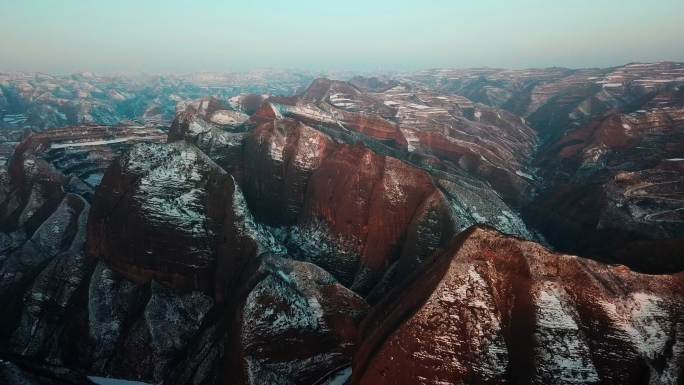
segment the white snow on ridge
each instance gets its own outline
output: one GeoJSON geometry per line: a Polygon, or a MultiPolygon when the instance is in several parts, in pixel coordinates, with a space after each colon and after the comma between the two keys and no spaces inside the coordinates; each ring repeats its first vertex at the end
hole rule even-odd
{"type": "Polygon", "coordinates": [[[544,284],[539,292],[536,299],[537,315],[537,324],[542,328],[566,330],[579,330],[578,326],[568,310],[566,305],[562,300],[562,294],[561,289],[549,282],[544,284]]]}
{"type": "Polygon", "coordinates": [[[634,81],[636,82],[643,83],[669,83],[674,81],[674,79],[638,79],[634,81]]]}
{"type": "MultiPolygon", "coordinates": [[[[613,88],[622,87],[622,83],[604,83],[602,84],[603,88],[613,88]]],[[[601,84],[601,82],[596,82],[599,84],[601,84]]]]}
{"type": "Polygon", "coordinates": [[[95,383],[99,385],[148,385],[150,384],[138,381],[125,380],[93,376],[89,376],[88,378],[95,383]]]}
{"type": "Polygon", "coordinates": [[[245,123],[244,122],[249,119],[249,116],[245,114],[239,112],[227,110],[219,110],[214,112],[210,118],[211,122],[222,125],[237,124],[245,123]]]}
{"type": "Polygon", "coordinates": [[[385,167],[385,174],[383,178],[383,186],[385,190],[385,194],[388,200],[391,204],[399,206],[406,202],[406,194],[404,190],[402,175],[400,174],[396,168],[390,167],[385,167]]]}
{"type": "Polygon", "coordinates": [[[524,172],[520,170],[516,170],[515,173],[519,176],[530,180],[534,180],[534,178],[531,174],[527,173],[524,172]]]}
{"type": "Polygon", "coordinates": [[[415,131],[409,129],[401,128],[400,126],[400,130],[404,136],[407,142],[407,149],[410,153],[411,152],[415,151],[420,144],[420,140],[415,131]]]}
{"type": "Polygon", "coordinates": [[[535,353],[539,368],[544,368],[546,375],[561,379],[567,384],[578,383],[591,383],[599,380],[597,371],[591,360],[589,347],[584,339],[575,320],[571,306],[566,302],[564,290],[553,282],[548,281],[542,283],[538,288],[535,296],[536,320],[537,327],[534,336],[537,347],[535,353]]]}
{"type": "Polygon", "coordinates": [[[348,367],[341,370],[334,374],[321,385],[343,385],[348,383],[351,379],[352,373],[352,367],[348,367]]]}
{"type": "Polygon", "coordinates": [[[667,310],[664,306],[662,299],[656,296],[646,293],[633,293],[628,304],[628,309],[630,313],[631,323],[625,327],[626,331],[632,339],[632,341],[642,354],[649,358],[654,358],[659,354],[665,351],[668,338],[668,330],[670,330],[671,323],[667,321],[667,310]]]}
{"type": "Polygon", "coordinates": [[[54,143],[50,145],[50,149],[55,149],[75,147],[95,146],[108,144],[121,143],[136,139],[141,139],[138,137],[123,137],[125,138],[120,138],[108,140],[103,140],[84,142],[59,143],[54,143]]]}

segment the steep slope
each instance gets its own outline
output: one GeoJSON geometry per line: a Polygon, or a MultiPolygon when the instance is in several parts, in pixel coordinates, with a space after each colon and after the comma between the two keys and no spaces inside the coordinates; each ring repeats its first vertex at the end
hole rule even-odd
{"type": "Polygon", "coordinates": [[[54,344],[55,331],[62,328],[60,316],[65,313],[70,298],[89,271],[83,250],[87,221],[93,189],[99,182],[99,177],[113,156],[134,142],[161,140],[160,133],[155,130],[142,130],[135,128],[76,127],[31,136],[18,145],[11,159],[9,178],[9,193],[0,205],[0,271],[2,275],[0,297],[7,308],[1,319],[3,339],[8,339],[20,322],[23,330],[31,332],[32,337],[20,338],[15,341],[15,348],[25,352],[36,350],[33,337],[41,344],[45,338],[54,344]],[[53,316],[47,319],[42,313],[42,308],[51,308],[53,316]]]}
{"type": "Polygon", "coordinates": [[[408,159],[419,167],[456,176],[467,175],[487,182],[510,204],[517,205],[527,200],[533,187],[530,182],[527,168],[536,140],[534,131],[519,118],[507,112],[482,105],[476,105],[462,97],[446,97],[424,90],[397,86],[380,93],[363,92],[348,83],[318,78],[301,97],[294,100],[274,100],[274,105],[280,115],[292,117],[345,141],[362,141],[376,151],[403,159],[408,159]]]}
{"type": "Polygon", "coordinates": [[[239,308],[239,326],[238,345],[239,369],[235,376],[243,378],[239,383],[252,385],[263,384],[311,384],[337,367],[349,365],[357,333],[357,325],[368,309],[364,300],[340,284],[328,273],[313,264],[275,257],[265,259],[257,271],[255,284],[239,308]]]}
{"type": "Polygon", "coordinates": [[[216,262],[214,236],[220,234],[228,201],[223,198],[224,194],[230,195],[234,188],[232,178],[228,175],[194,146],[180,142],[169,145],[136,146],[109,169],[94,200],[95,207],[89,220],[89,254],[105,261],[132,280],[141,282],[153,279],[175,287],[207,291],[213,290],[213,275],[216,262]],[[166,255],[163,261],[156,260],[159,255],[166,255]]]}
{"type": "MultiPolygon", "coordinates": [[[[428,255],[445,243],[455,231],[450,204],[425,172],[393,158],[380,155],[361,145],[352,146],[336,142],[330,137],[299,122],[289,119],[282,119],[262,124],[253,131],[246,143],[245,175],[244,188],[247,201],[257,220],[285,230],[281,237],[293,256],[313,262],[333,273],[342,283],[366,295],[378,283],[382,276],[403,257],[417,263],[423,256],[428,255]],[[404,250],[410,248],[421,251],[414,254],[404,250]]],[[[414,262],[404,262],[406,266],[414,262]]]]}
{"type": "MultiPolygon", "coordinates": [[[[168,144],[136,144],[112,163],[93,199],[92,208],[78,195],[66,193],[64,201],[34,234],[27,246],[2,261],[3,275],[17,280],[3,280],[2,295],[13,299],[3,316],[2,347],[31,360],[77,368],[96,375],[172,384],[192,380],[229,383],[229,378],[256,385],[275,379],[282,383],[310,383],[341,365],[350,365],[356,327],[367,308],[365,301],[317,266],[274,256],[285,252],[268,230],[254,221],[233,178],[193,145],[181,141],[168,144]],[[272,343],[279,340],[299,347],[296,357],[272,343]],[[69,232],[69,237],[52,232],[56,228],[69,232]],[[43,248],[30,255],[23,250],[43,248]],[[282,357],[279,363],[272,362],[277,355],[282,357]],[[40,261],[29,259],[34,254],[40,261]]],[[[17,186],[25,182],[32,173],[17,174],[17,186]]],[[[62,180],[43,177],[40,181],[62,180]]]]}
{"type": "Polygon", "coordinates": [[[476,227],[459,236],[433,266],[416,273],[412,284],[401,289],[403,296],[378,303],[364,322],[360,346],[354,360],[353,384],[435,384],[452,383],[487,384],[491,383],[568,384],[678,383],[683,375],[684,282],[680,276],[648,276],[634,273],[622,266],[607,266],[572,256],[554,254],[536,244],[501,235],[494,230],[476,227]]]}
{"type": "Polygon", "coordinates": [[[248,115],[234,109],[218,99],[212,97],[177,105],[176,116],[171,126],[168,137],[169,142],[182,140],[195,145],[199,148],[220,166],[233,175],[239,181],[242,174],[242,145],[247,133],[244,124],[249,119],[248,115]]]}
{"type": "Polygon", "coordinates": [[[675,272],[684,270],[684,218],[684,201],[681,196],[684,191],[684,164],[681,157],[684,152],[684,91],[664,91],[656,94],[632,113],[616,113],[571,132],[541,154],[538,161],[546,186],[527,210],[527,217],[531,224],[540,228],[548,240],[558,248],[622,263],[646,272],[675,272]]]}
{"type": "Polygon", "coordinates": [[[523,222],[499,194],[505,194],[514,201],[528,200],[533,178],[523,171],[534,144],[534,134],[519,119],[505,112],[474,104],[463,98],[440,98],[426,92],[394,87],[381,94],[364,92],[347,83],[318,78],[300,97],[267,99],[249,121],[257,126],[246,139],[244,150],[245,179],[243,184],[247,201],[256,219],[275,227],[287,227],[284,242],[293,256],[319,264],[329,270],[343,283],[366,295],[379,284],[386,285],[398,271],[402,278],[407,272],[396,270],[397,266],[416,266],[449,239],[453,233],[476,223],[488,223],[508,233],[534,238],[523,222]],[[491,161],[473,154],[482,151],[491,161]]]}
{"type": "Polygon", "coordinates": [[[269,121],[258,126],[246,138],[244,146],[245,162],[244,190],[248,202],[258,220],[274,225],[290,224],[295,223],[303,207],[309,178],[327,157],[337,148],[337,144],[328,136],[302,123],[287,119],[269,121]]]}

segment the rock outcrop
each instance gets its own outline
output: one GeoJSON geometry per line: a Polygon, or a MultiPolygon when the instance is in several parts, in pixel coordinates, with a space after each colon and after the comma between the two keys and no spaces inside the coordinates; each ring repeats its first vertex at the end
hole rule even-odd
{"type": "Polygon", "coordinates": [[[181,290],[197,290],[220,297],[224,294],[214,291],[228,289],[248,259],[262,252],[254,238],[250,238],[248,232],[258,232],[249,212],[245,209],[241,192],[232,177],[193,145],[181,141],[163,145],[137,145],[109,168],[95,197],[88,225],[88,252],[90,256],[100,259],[132,281],[142,283],[153,280],[181,290]]]}
{"type": "Polygon", "coordinates": [[[455,231],[449,205],[444,196],[434,185],[427,174],[396,159],[379,155],[364,147],[343,145],[322,163],[310,179],[298,237],[305,242],[300,249],[307,259],[323,267],[334,274],[346,285],[365,294],[372,289],[386,271],[403,256],[407,258],[417,258],[414,254],[404,251],[405,247],[434,251],[445,243],[455,231]],[[420,237],[421,242],[417,245],[406,243],[406,239],[418,241],[420,237]],[[432,238],[421,238],[420,233],[432,233],[432,238]],[[419,228],[428,225],[429,230],[419,228]]]}
{"type": "Polygon", "coordinates": [[[364,92],[345,82],[316,79],[301,97],[290,100],[273,100],[277,114],[294,118],[337,137],[356,141],[361,140],[378,151],[400,158],[410,158],[415,164],[427,169],[452,173],[468,173],[489,183],[511,204],[517,205],[527,200],[533,188],[529,174],[529,163],[536,140],[535,132],[521,119],[505,111],[482,105],[476,105],[467,99],[458,96],[446,97],[422,90],[415,90],[403,85],[399,85],[379,93],[364,92]]]}
{"type": "Polygon", "coordinates": [[[159,130],[135,128],[75,127],[32,135],[18,145],[11,159],[9,170],[9,192],[0,206],[0,274],[2,275],[0,297],[7,306],[7,310],[0,319],[3,326],[0,335],[10,343],[13,350],[29,355],[42,354],[51,359],[47,345],[58,347],[57,334],[62,327],[61,318],[66,312],[70,299],[83,279],[90,273],[83,247],[93,188],[99,184],[99,177],[114,156],[135,142],[162,140],[159,130]],[[51,315],[46,318],[44,309],[50,309],[51,315]],[[15,333],[17,326],[22,332],[15,333]]]}
{"type": "Polygon", "coordinates": [[[300,122],[288,118],[261,124],[252,132],[246,143],[246,149],[244,189],[248,205],[253,210],[256,219],[274,227],[285,228],[284,242],[292,256],[315,263],[332,273],[344,284],[366,295],[401,257],[412,261],[402,263],[408,266],[428,255],[445,243],[455,231],[450,204],[425,172],[395,158],[380,155],[361,145],[354,146],[337,142],[328,136],[300,122]]]}
{"type": "Polygon", "coordinates": [[[411,284],[401,288],[403,296],[379,303],[364,322],[360,345],[354,359],[353,384],[403,384],[482,383],[579,384],[678,383],[683,375],[684,282],[680,276],[648,276],[632,272],[623,266],[608,266],[573,256],[554,254],[537,244],[502,235],[491,229],[475,227],[457,237],[446,252],[439,256],[435,264],[416,273],[411,284]]]}
{"type": "Polygon", "coordinates": [[[240,180],[242,172],[242,162],[243,142],[247,134],[245,125],[250,117],[242,112],[233,110],[230,106],[215,98],[208,98],[179,105],[177,109],[176,117],[171,126],[168,136],[168,142],[182,140],[195,145],[220,166],[240,180]]]}
{"type": "Polygon", "coordinates": [[[244,190],[247,201],[252,209],[257,220],[275,226],[289,225],[296,223],[305,202],[308,183],[311,176],[337,147],[336,143],[328,136],[302,123],[287,118],[264,123],[252,130],[245,143],[245,163],[244,190]]]}
{"type": "Polygon", "coordinates": [[[367,305],[363,299],[337,282],[330,274],[314,264],[275,257],[267,257],[262,263],[252,280],[253,285],[239,310],[237,361],[239,369],[235,375],[239,379],[236,383],[252,385],[265,384],[312,384],[338,367],[350,365],[359,322],[366,313],[367,305]]]}
{"type": "Polygon", "coordinates": [[[453,233],[476,223],[486,223],[512,234],[534,238],[516,212],[499,194],[506,194],[512,203],[529,199],[532,176],[524,172],[534,141],[534,134],[522,121],[509,113],[484,106],[477,106],[463,98],[438,98],[426,92],[414,91],[398,86],[379,94],[364,92],[345,82],[318,79],[300,97],[267,99],[250,121],[258,126],[245,141],[244,172],[244,188],[246,199],[257,220],[275,227],[287,227],[284,242],[293,256],[318,264],[331,272],[344,284],[363,294],[369,294],[381,281],[383,286],[394,280],[393,275],[405,276],[405,271],[395,270],[396,266],[415,266],[446,242],[453,233]],[[419,244],[405,243],[406,238],[419,244]]]}
{"type": "Polygon", "coordinates": [[[234,179],[192,144],[180,141],[167,144],[137,144],[110,165],[90,207],[82,197],[69,193],[54,214],[45,221],[25,247],[44,247],[33,255],[43,258],[40,262],[28,260],[20,254],[13,254],[2,264],[3,274],[16,274],[17,282],[3,279],[3,295],[16,295],[15,305],[2,320],[7,326],[3,344],[11,351],[30,358],[84,370],[97,375],[159,383],[183,383],[192,379],[223,383],[222,375],[250,384],[261,384],[274,378],[283,383],[309,384],[340,366],[349,366],[358,324],[368,308],[364,299],[335,281],[333,276],[313,264],[283,258],[286,250],[264,226],[254,220],[234,179]],[[54,228],[74,233],[72,243],[62,241],[54,228]],[[285,355],[297,343],[298,357],[285,355]],[[25,274],[28,261],[33,272],[25,274]],[[277,356],[283,357],[278,364],[272,360],[277,356]],[[88,217],[87,243],[85,228],[88,217]]]}

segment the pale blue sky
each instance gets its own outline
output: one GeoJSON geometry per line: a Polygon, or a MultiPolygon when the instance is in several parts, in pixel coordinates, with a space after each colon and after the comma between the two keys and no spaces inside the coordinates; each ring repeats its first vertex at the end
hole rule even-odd
{"type": "Polygon", "coordinates": [[[403,70],[438,67],[540,67],[556,65],[574,67],[619,65],[631,61],[684,60],[684,0],[482,0],[478,1],[448,0],[403,1],[399,0],[280,0],[244,0],[240,1],[190,0],[145,1],[141,0],[0,0],[0,70],[67,72],[88,70],[101,72],[124,71],[164,72],[226,71],[268,67],[325,70],[343,69],[360,70],[403,70]]]}

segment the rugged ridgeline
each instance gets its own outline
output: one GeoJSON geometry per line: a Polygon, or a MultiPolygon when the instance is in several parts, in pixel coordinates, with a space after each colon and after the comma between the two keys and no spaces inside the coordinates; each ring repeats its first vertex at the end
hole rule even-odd
{"type": "Polygon", "coordinates": [[[0,137],[5,136],[12,140],[18,140],[24,128],[36,131],[69,126],[89,124],[101,125],[137,124],[149,126],[167,125],[174,119],[176,103],[187,102],[212,95],[226,99],[243,93],[272,94],[290,95],[307,86],[313,79],[311,74],[301,72],[272,70],[257,70],[238,73],[200,73],[180,76],[168,75],[157,76],[137,75],[108,76],[89,73],[80,73],[69,75],[51,75],[40,73],[0,73],[0,137]]]}
{"type": "Polygon", "coordinates": [[[554,254],[536,243],[505,236],[491,229],[475,227],[459,235],[432,265],[416,273],[406,286],[397,289],[406,294],[399,299],[390,297],[376,306],[365,320],[359,346],[355,358],[352,384],[598,384],[674,384],[680,382],[684,373],[684,276],[648,276],[635,273],[622,266],[608,266],[573,256],[554,254]]]}
{"type": "Polygon", "coordinates": [[[590,383],[673,383],[682,381],[683,292],[681,275],[656,277],[550,252],[532,241],[540,240],[517,213],[537,201],[540,173],[533,174],[537,133],[515,114],[415,84],[356,78],[349,83],[319,79],[300,95],[288,98],[247,95],[227,101],[211,98],[180,104],[167,138],[153,130],[103,129],[99,137],[82,127],[31,136],[18,146],[9,167],[10,190],[2,206],[3,258],[0,262],[3,301],[12,305],[1,315],[3,349],[31,360],[69,367],[87,374],[169,384],[225,384],[474,383],[590,383]]]}
{"type": "Polygon", "coordinates": [[[601,69],[579,69],[575,70],[560,68],[517,70],[491,69],[459,70],[432,70],[406,76],[404,81],[433,88],[443,93],[462,95],[474,101],[504,109],[525,118],[540,134],[544,141],[555,141],[567,131],[576,129],[616,110],[639,110],[639,105],[647,101],[660,91],[679,87],[684,80],[684,64],[665,62],[649,64],[635,63],[620,67],[601,69]]]}
{"type": "Polygon", "coordinates": [[[0,298],[5,307],[2,319],[2,332],[3,346],[13,346],[12,351],[31,356],[48,347],[59,352],[59,332],[64,326],[64,318],[73,296],[90,269],[84,250],[87,220],[94,191],[110,161],[136,142],[158,142],[165,139],[163,132],[153,129],[91,127],[87,126],[65,129],[31,136],[17,147],[10,162],[8,192],[0,206],[0,228],[1,281],[0,298]],[[17,327],[30,333],[15,335],[17,327]]]}
{"type": "Polygon", "coordinates": [[[684,68],[682,63],[635,64],[608,69],[576,70],[559,69],[510,71],[489,69],[429,71],[410,77],[407,81],[432,87],[448,94],[455,93],[489,105],[502,108],[524,117],[526,122],[539,133],[540,147],[532,165],[540,182],[538,195],[523,209],[525,223],[541,232],[549,243],[558,249],[628,265],[641,271],[658,273],[682,271],[684,267],[684,200],[684,68]]]}

